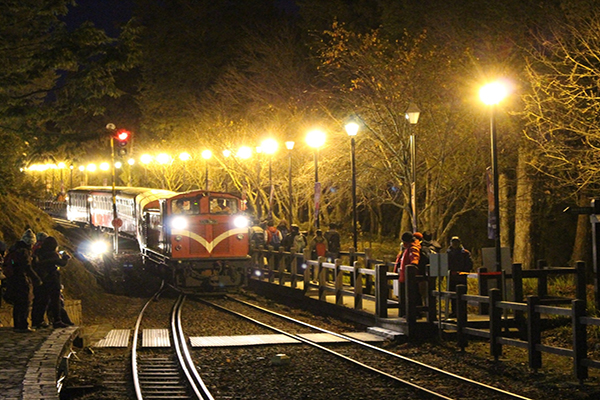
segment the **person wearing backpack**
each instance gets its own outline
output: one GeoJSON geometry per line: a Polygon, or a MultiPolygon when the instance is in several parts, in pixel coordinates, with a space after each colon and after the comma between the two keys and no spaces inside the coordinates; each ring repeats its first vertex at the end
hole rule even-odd
{"type": "Polygon", "coordinates": [[[3,298],[9,303],[13,304],[13,324],[15,332],[25,333],[34,332],[35,330],[28,327],[28,317],[31,306],[33,285],[37,286],[41,284],[41,280],[33,270],[31,264],[31,251],[32,247],[35,242],[35,235],[30,229],[26,230],[21,239],[14,244],[10,249],[5,259],[4,269],[4,273],[7,277],[6,282],[6,291],[3,298]]]}
{"type": "Polygon", "coordinates": [[[328,246],[327,239],[323,235],[322,229],[316,229],[316,233],[311,242],[310,246],[311,252],[313,259],[318,259],[318,257],[326,257],[328,250],[328,246]]]}
{"type": "Polygon", "coordinates": [[[281,244],[282,239],[282,235],[280,231],[275,227],[273,221],[269,220],[267,224],[267,228],[266,232],[267,236],[267,245],[269,246],[273,246],[274,250],[279,250],[279,248],[281,244]]]}

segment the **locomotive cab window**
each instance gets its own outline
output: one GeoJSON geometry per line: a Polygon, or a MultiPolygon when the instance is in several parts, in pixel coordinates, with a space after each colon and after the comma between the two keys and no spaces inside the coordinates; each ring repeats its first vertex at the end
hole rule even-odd
{"type": "Polygon", "coordinates": [[[172,214],[191,214],[196,215],[200,213],[199,200],[198,198],[181,198],[176,200],[171,203],[171,210],[172,214]]]}
{"type": "Polygon", "coordinates": [[[236,199],[227,198],[211,197],[210,202],[210,213],[213,214],[230,215],[238,212],[237,205],[238,205],[236,199]]]}

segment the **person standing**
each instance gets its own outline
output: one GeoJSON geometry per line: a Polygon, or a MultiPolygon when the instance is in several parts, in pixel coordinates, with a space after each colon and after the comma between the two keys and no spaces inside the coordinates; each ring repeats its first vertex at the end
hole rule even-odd
{"type": "Polygon", "coordinates": [[[288,227],[287,221],[284,219],[282,219],[277,226],[277,230],[280,232],[282,240],[285,239],[290,232],[290,230],[288,227]]]}
{"type": "Polygon", "coordinates": [[[282,240],[282,235],[280,231],[275,227],[273,221],[269,220],[267,223],[266,236],[267,234],[267,241],[266,239],[267,246],[273,246],[274,250],[278,251],[282,240]]]}
{"type": "Polygon", "coordinates": [[[24,233],[20,240],[15,243],[10,249],[5,259],[6,288],[5,299],[8,302],[13,304],[13,324],[15,332],[25,333],[34,332],[34,329],[29,328],[28,323],[29,312],[31,307],[33,285],[41,285],[40,279],[33,270],[31,264],[31,251],[32,247],[35,243],[35,234],[28,228],[24,233]]]}
{"type": "Polygon", "coordinates": [[[406,297],[405,276],[406,266],[411,265],[418,266],[420,258],[420,242],[414,237],[413,233],[407,231],[401,235],[402,245],[401,250],[397,257],[393,271],[399,274],[398,283],[398,291],[397,293],[400,305],[399,310],[399,315],[401,316],[405,315],[406,309],[406,303],[405,299],[406,297]]]}
{"type": "Polygon", "coordinates": [[[50,236],[44,240],[37,253],[36,268],[43,281],[41,288],[36,291],[39,295],[34,301],[32,313],[32,325],[35,327],[44,327],[44,316],[47,312],[53,317],[53,328],[63,328],[69,326],[61,320],[61,295],[60,266],[66,266],[70,257],[67,253],[59,254],[57,250],[58,246],[57,240],[54,237],[50,236]]]}
{"type": "MultiPolygon", "coordinates": [[[[467,273],[472,271],[473,263],[470,252],[464,248],[460,239],[458,236],[452,237],[450,246],[447,250],[448,258],[448,268],[449,272],[448,291],[456,291],[456,286],[460,284],[465,285],[467,284],[467,273]]],[[[451,306],[452,306],[450,316],[451,318],[456,316],[456,299],[452,299],[451,306]]]]}
{"type": "Polygon", "coordinates": [[[336,228],[337,227],[335,223],[329,223],[329,230],[325,234],[325,238],[327,239],[329,256],[333,259],[339,258],[340,250],[340,235],[336,228]]]}
{"type": "Polygon", "coordinates": [[[322,229],[317,229],[315,235],[311,241],[310,247],[311,253],[313,259],[318,259],[318,257],[326,257],[328,249],[328,244],[326,239],[323,235],[322,229]]]}

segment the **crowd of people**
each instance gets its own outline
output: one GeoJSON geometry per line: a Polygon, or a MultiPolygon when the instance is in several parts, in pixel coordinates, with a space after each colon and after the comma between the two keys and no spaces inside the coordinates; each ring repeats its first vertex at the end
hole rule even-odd
{"type": "Polygon", "coordinates": [[[43,232],[34,233],[31,229],[27,229],[19,240],[7,249],[5,242],[0,242],[0,276],[2,280],[2,299],[13,306],[13,325],[16,332],[27,333],[51,326],[46,323],[46,318],[50,321],[53,328],[62,328],[73,325],[64,308],[64,301],[60,276],[60,268],[66,266],[71,257],[68,253],[58,250],[58,243],[55,237],[50,236],[43,232]],[[31,314],[31,327],[28,325],[31,314]]]}

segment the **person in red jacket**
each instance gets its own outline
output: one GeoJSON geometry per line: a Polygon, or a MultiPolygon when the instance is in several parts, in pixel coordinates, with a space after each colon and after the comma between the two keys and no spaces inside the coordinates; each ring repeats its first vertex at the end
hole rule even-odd
{"type": "Polygon", "coordinates": [[[411,264],[417,266],[419,263],[421,246],[419,241],[414,236],[412,232],[405,232],[402,236],[402,251],[398,255],[396,261],[394,272],[399,273],[399,280],[401,283],[405,282],[405,272],[406,266],[411,264]]]}

